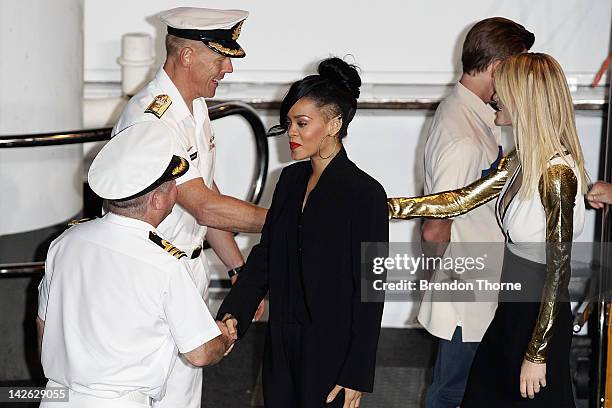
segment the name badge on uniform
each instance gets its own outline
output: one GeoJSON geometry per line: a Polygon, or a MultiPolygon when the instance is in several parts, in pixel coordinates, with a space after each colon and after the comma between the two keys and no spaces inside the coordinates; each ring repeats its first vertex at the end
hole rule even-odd
{"type": "Polygon", "coordinates": [[[193,153],[189,156],[191,161],[193,161],[197,158],[198,154],[197,150],[196,152],[193,153]]]}

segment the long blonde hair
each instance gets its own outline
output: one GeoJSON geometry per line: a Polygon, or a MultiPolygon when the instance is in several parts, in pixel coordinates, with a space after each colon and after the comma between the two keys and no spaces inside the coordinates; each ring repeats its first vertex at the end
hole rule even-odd
{"type": "Polygon", "coordinates": [[[494,74],[496,91],[503,104],[510,114],[517,151],[523,172],[523,181],[519,195],[526,198],[537,188],[540,177],[544,176],[544,186],[548,185],[546,169],[551,158],[556,154],[562,157],[569,153],[573,159],[582,183],[582,193],[586,192],[587,179],[582,150],[576,129],[574,108],[566,78],[560,65],[553,57],[542,53],[524,53],[507,57],[494,74]]]}

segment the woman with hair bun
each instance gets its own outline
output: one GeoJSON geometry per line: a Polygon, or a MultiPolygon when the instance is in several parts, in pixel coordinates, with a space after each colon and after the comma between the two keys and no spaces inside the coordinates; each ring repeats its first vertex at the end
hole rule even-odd
{"type": "Polygon", "coordinates": [[[253,248],[242,273],[219,309],[217,318],[224,321],[234,316],[238,322],[237,331],[240,339],[245,333],[260,302],[269,291],[269,318],[264,355],[263,378],[265,407],[272,408],[358,407],[363,392],[373,392],[376,353],[384,302],[362,302],[362,264],[371,266],[376,251],[368,249],[362,260],[362,242],[388,242],[388,227],[386,195],[382,186],[349,159],[341,142],[356,111],[361,82],[357,69],[337,57],[320,62],[317,75],[310,75],[294,83],[283,100],[280,112],[280,124],[274,128],[287,133],[292,158],[298,162],[284,168],[277,184],[263,230],[260,243],[253,248]]]}

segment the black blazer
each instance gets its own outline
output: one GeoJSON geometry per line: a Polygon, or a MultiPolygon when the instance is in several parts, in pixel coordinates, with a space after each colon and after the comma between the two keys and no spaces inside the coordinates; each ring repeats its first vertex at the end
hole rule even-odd
{"type": "MultiPolygon", "coordinates": [[[[348,157],[342,148],[324,171],[310,195],[302,213],[301,208],[307,184],[312,168],[309,161],[294,163],[283,170],[277,184],[262,233],[261,242],[252,249],[242,273],[219,309],[218,320],[228,313],[237,318],[239,337],[243,336],[261,299],[269,292],[269,319],[266,348],[278,343],[276,327],[286,323],[298,323],[309,329],[303,340],[310,345],[299,360],[304,361],[304,375],[321,375],[323,371],[330,371],[337,384],[369,393],[373,388],[376,353],[384,302],[361,302],[361,242],[388,242],[388,210],[385,191],[377,181],[361,170],[348,157]]],[[[366,251],[366,266],[371,269],[371,259],[377,252],[366,251]]]]}

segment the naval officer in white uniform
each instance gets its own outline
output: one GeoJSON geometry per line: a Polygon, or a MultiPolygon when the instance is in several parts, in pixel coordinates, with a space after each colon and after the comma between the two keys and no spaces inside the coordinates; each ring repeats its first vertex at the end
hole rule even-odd
{"type": "Polygon", "coordinates": [[[89,182],[93,191],[103,198],[107,212],[104,217],[72,226],[51,244],[47,257],[45,275],[39,287],[38,324],[42,338],[42,363],[49,387],[69,387],[69,403],[43,402],[41,407],[133,407],[148,406],[164,397],[168,376],[177,360],[177,351],[192,364],[200,366],[217,362],[228,351],[235,339],[223,325],[215,322],[195,285],[184,254],[169,242],[157,227],[170,212],[176,200],[177,193],[175,179],[183,175],[189,167],[188,160],[174,154],[177,149],[167,130],[142,122],[124,130],[109,142],[96,157],[89,171],[89,182]]]}
{"type": "MultiPolygon", "coordinates": [[[[178,192],[177,206],[158,228],[175,245],[186,254],[198,288],[207,302],[210,276],[210,267],[201,247],[205,238],[226,267],[233,283],[244,261],[231,232],[260,232],[265,219],[266,210],[241,200],[220,194],[214,182],[215,142],[205,99],[213,97],[220,80],[233,70],[231,58],[242,58],[246,54],[237,41],[248,12],[240,10],[218,10],[189,7],[182,7],[162,12],[159,17],[167,25],[166,48],[168,57],[153,79],[129,101],[113,131],[117,133],[131,125],[143,121],[170,128],[174,137],[182,149],[181,155],[190,159],[190,169],[186,175],[177,180],[178,192]]],[[[170,377],[166,397],[156,407],[199,408],[201,403],[202,371],[180,360],[170,377]]],[[[260,307],[256,319],[264,312],[260,307]]]]}

